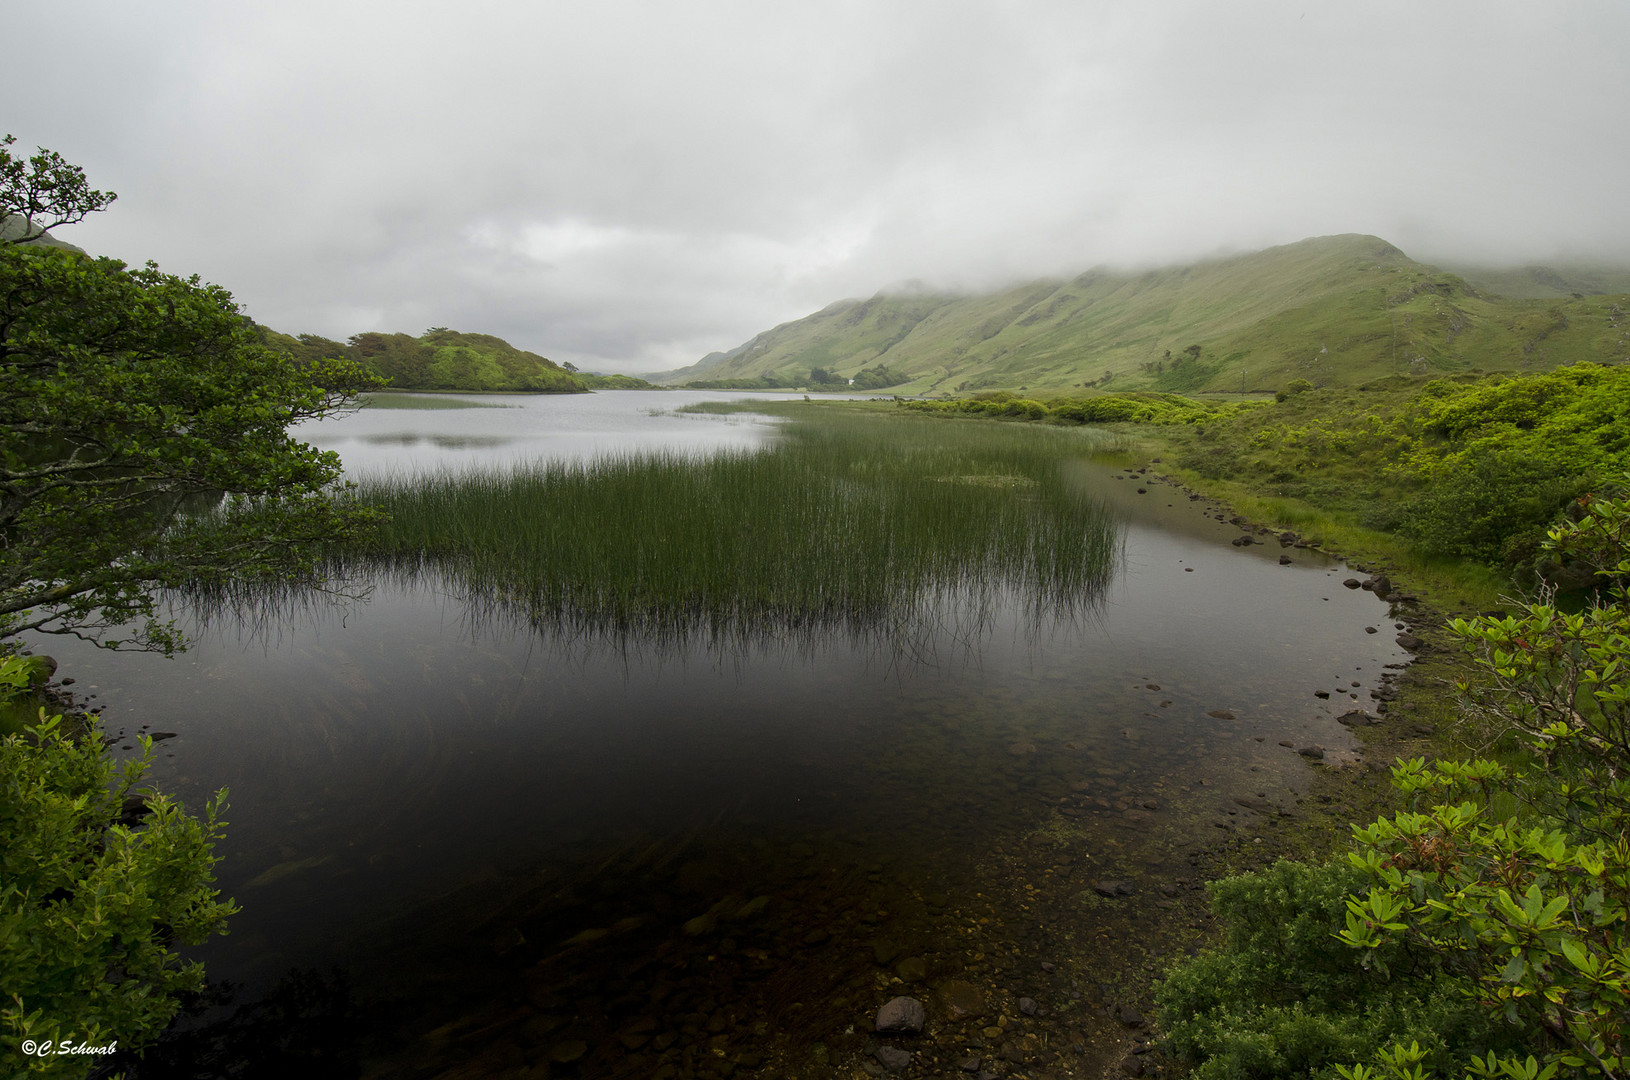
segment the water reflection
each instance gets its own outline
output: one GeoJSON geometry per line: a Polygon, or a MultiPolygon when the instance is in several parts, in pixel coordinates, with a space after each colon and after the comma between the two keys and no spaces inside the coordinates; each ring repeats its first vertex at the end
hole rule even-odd
{"type": "Polygon", "coordinates": [[[788,400],[795,395],[707,393],[680,391],[608,391],[574,395],[463,395],[457,408],[363,409],[351,415],[297,426],[293,434],[321,449],[338,451],[351,477],[520,464],[545,458],[584,460],[611,453],[673,451],[696,454],[761,448],[773,435],[777,424],[764,416],[680,416],[673,410],[705,400],[788,400]]]}
{"type": "Polygon", "coordinates": [[[215,786],[232,787],[232,813],[221,880],[246,908],[215,960],[219,974],[238,979],[333,955],[336,944],[380,918],[476,875],[571,863],[574,846],[588,865],[628,846],[658,849],[712,829],[787,836],[838,834],[904,851],[954,852],[1032,827],[1061,798],[1115,801],[1123,782],[1148,793],[1258,771],[1257,786],[1294,792],[1306,767],[1280,740],[1340,747],[1346,735],[1310,693],[1339,679],[1371,685],[1397,649],[1362,631],[1366,596],[1331,587],[1327,571],[1273,565],[1226,547],[1200,544],[1131,524],[1128,565],[1094,619],[1035,622],[1011,598],[967,624],[924,636],[907,663],[866,636],[822,635],[721,659],[707,644],[609,651],[468,605],[430,580],[378,583],[368,603],[346,609],[310,606],[304,618],[279,618],[274,637],[212,631],[175,662],[135,655],[96,658],[108,724],[133,728],[154,718],[182,734],[156,780],[196,805],[215,786]],[[1207,717],[1225,708],[1238,720],[1207,717]]]}
{"type": "Polygon", "coordinates": [[[1019,986],[1011,957],[1056,962],[1058,1008],[1098,992],[1079,973],[1124,958],[1139,903],[1188,870],[1191,853],[1219,830],[1268,829],[1274,819],[1237,804],[1292,807],[1309,773],[1296,748],[1318,743],[1336,762],[1351,740],[1334,718],[1402,657],[1386,635],[1364,633],[1380,617],[1374,597],[1338,587],[1335,564],[1300,550],[1283,566],[1278,545],[1229,546],[1239,531],[1204,515],[1178,491],[1083,464],[1079,478],[1120,509],[1126,557],[1077,610],[1039,611],[1015,588],[922,597],[916,626],[811,624],[746,635],[615,635],[540,617],[522,600],[481,593],[431,570],[373,578],[365,599],[345,605],[300,598],[257,625],[215,616],[196,625],[198,644],[177,660],[56,650],[117,732],[157,724],[174,731],[152,780],[196,807],[219,786],[232,788],[220,884],[244,906],[229,937],[200,951],[213,976],[268,990],[295,968],[345,966],[361,992],[400,1022],[357,1051],[417,1075],[504,1050],[492,1072],[551,1060],[583,1075],[649,1075],[728,1061],[747,1074],[768,1047],[813,1054],[876,1006],[880,977],[1019,986]],[[1140,898],[1117,907],[1094,896],[1100,878],[1126,879],[1140,898]],[[1338,687],[1337,706],[1312,696],[1338,687]]]}
{"type": "Polygon", "coordinates": [[[425,444],[444,450],[488,450],[514,446],[518,440],[499,436],[479,436],[475,435],[455,436],[424,436],[408,433],[383,433],[355,437],[362,443],[372,446],[413,446],[425,444]]]}

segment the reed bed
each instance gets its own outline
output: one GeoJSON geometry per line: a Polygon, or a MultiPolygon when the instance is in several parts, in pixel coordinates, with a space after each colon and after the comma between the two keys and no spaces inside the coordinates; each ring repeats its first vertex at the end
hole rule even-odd
{"type": "Polygon", "coordinates": [[[1069,480],[1061,462],[1091,453],[1095,444],[1087,432],[820,411],[787,426],[778,442],[763,451],[702,457],[667,454],[616,457],[588,462],[547,462],[503,471],[382,478],[363,482],[356,496],[390,518],[366,543],[338,555],[336,570],[411,573],[431,571],[462,583],[473,599],[522,615],[534,624],[576,633],[734,636],[787,635],[839,629],[861,634],[891,634],[941,619],[947,605],[986,611],[997,595],[1017,595],[1035,616],[1072,615],[1092,606],[1114,571],[1120,548],[1119,527],[1094,496],[1069,480]]]}

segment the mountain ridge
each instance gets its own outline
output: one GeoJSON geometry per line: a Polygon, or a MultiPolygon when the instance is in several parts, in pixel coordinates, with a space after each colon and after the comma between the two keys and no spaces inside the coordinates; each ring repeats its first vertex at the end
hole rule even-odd
{"type": "MultiPolygon", "coordinates": [[[[1501,297],[1458,274],[1416,261],[1381,237],[1344,233],[1183,265],[1129,272],[1097,267],[1070,278],[1041,279],[982,294],[920,293],[838,301],[662,378],[678,385],[821,385],[820,373],[839,386],[863,371],[884,368],[899,393],[942,394],[997,389],[1065,392],[1081,388],[1205,391],[1276,390],[1295,377],[1323,384],[1350,384],[1394,373],[1546,367],[1581,359],[1610,360],[1630,356],[1623,309],[1630,296],[1551,295],[1532,298],[1501,297]]],[[[1555,275],[1569,287],[1586,280],[1555,275]]],[[[1606,272],[1597,276],[1614,285],[1621,280],[1606,272]]]]}

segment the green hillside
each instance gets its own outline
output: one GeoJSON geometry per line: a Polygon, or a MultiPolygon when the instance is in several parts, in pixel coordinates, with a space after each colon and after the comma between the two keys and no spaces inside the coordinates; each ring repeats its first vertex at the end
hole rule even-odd
{"type": "Polygon", "coordinates": [[[883,364],[899,393],[946,394],[991,388],[1059,393],[1083,387],[1194,392],[1277,390],[1298,377],[1320,385],[1352,385],[1390,374],[1549,368],[1578,360],[1610,361],[1630,357],[1630,296],[1620,293],[1514,299],[1473,288],[1463,277],[1418,263],[1376,236],[1345,235],[1310,239],[1252,254],[1139,273],[1093,270],[1067,281],[1036,281],[988,295],[917,294],[842,301],[665,377],[677,384],[810,386],[826,374],[839,383],[883,364]]]}
{"type": "Polygon", "coordinates": [[[1532,265],[1514,268],[1493,268],[1470,266],[1450,267],[1480,291],[1514,299],[1543,299],[1595,295],[1630,295],[1630,268],[1595,265],[1561,266],[1532,265]]]}
{"type": "Polygon", "coordinates": [[[485,392],[577,393],[592,389],[584,378],[541,356],[517,348],[494,336],[435,328],[416,338],[406,334],[361,333],[342,343],[307,333],[294,337],[266,330],[268,343],[300,359],[341,358],[356,361],[397,389],[485,392]]]}

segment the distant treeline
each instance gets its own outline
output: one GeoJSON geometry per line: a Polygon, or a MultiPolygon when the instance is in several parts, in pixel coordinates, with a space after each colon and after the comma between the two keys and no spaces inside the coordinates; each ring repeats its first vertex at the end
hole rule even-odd
{"type": "Polygon", "coordinates": [[[395,389],[488,392],[574,393],[597,389],[652,389],[646,381],[623,375],[587,375],[487,334],[464,333],[437,327],[416,338],[407,334],[368,332],[355,335],[343,343],[306,333],[294,337],[267,330],[267,343],[303,361],[337,358],[358,362],[395,389]]]}

